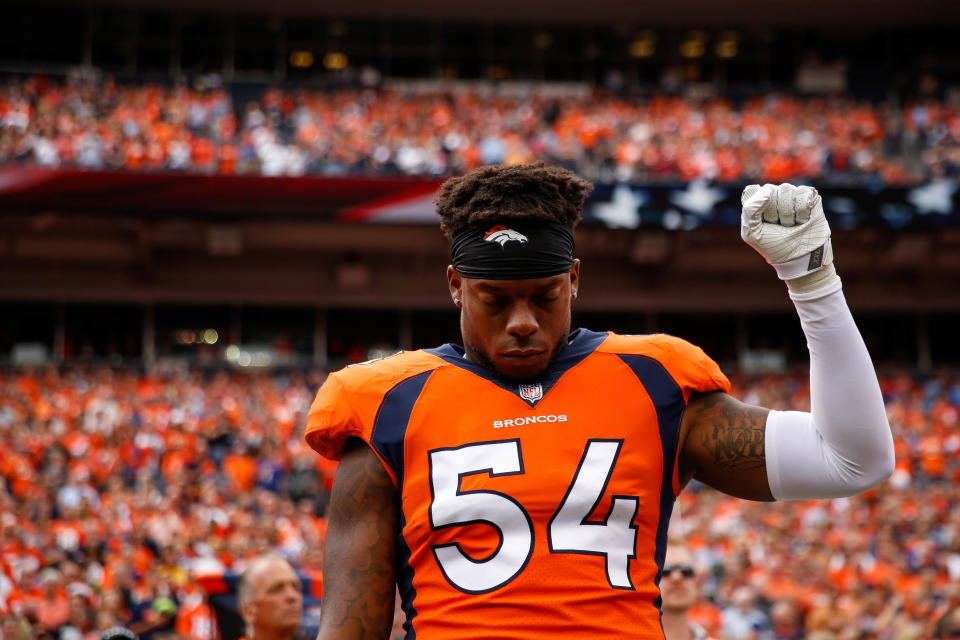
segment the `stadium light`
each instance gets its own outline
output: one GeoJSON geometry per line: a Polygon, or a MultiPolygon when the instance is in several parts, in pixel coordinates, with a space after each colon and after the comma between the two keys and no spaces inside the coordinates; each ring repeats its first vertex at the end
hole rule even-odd
{"type": "Polygon", "coordinates": [[[738,53],[739,35],[736,31],[726,31],[721,34],[721,38],[716,45],[716,55],[721,58],[727,59],[736,57],[738,53]]]}
{"type": "Polygon", "coordinates": [[[510,77],[510,73],[506,66],[498,64],[494,64],[488,66],[485,70],[485,77],[491,80],[502,80],[510,77]]]}
{"type": "Polygon", "coordinates": [[[534,34],[533,41],[534,47],[539,50],[545,50],[549,48],[553,42],[552,37],[547,31],[539,31],[534,34]]]}
{"type": "Polygon", "coordinates": [[[347,55],[341,52],[332,52],[325,54],[323,60],[323,64],[326,69],[331,70],[341,70],[347,67],[348,61],[347,55]]]}
{"type": "Polygon", "coordinates": [[[308,51],[298,50],[290,53],[289,59],[291,67],[298,68],[310,68],[314,63],[314,54],[308,51]]]}
{"type": "Polygon", "coordinates": [[[639,58],[649,58],[655,53],[656,35],[652,30],[643,30],[638,35],[629,45],[629,52],[632,57],[639,58]]]}
{"type": "Polygon", "coordinates": [[[629,49],[631,56],[638,58],[642,58],[651,57],[655,50],[655,44],[653,41],[641,40],[636,40],[631,43],[629,49]]]}
{"type": "Polygon", "coordinates": [[[686,40],[680,46],[680,53],[682,57],[689,58],[698,58],[703,56],[705,51],[705,46],[707,39],[706,32],[698,30],[689,33],[686,40]]]}

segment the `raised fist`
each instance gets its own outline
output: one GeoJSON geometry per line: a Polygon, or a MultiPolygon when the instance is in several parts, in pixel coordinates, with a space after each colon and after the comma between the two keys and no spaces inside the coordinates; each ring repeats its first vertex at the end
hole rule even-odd
{"type": "Polygon", "coordinates": [[[742,195],[741,238],[761,254],[776,270],[780,278],[787,281],[808,275],[832,263],[833,257],[830,242],[830,229],[823,211],[821,198],[813,187],[785,184],[748,185],[742,195]]]}

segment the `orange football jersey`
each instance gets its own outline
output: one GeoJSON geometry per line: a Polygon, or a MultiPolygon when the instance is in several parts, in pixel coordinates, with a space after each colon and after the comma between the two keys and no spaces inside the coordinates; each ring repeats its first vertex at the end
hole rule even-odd
{"type": "Polygon", "coordinates": [[[500,380],[484,367],[466,360],[462,348],[455,345],[399,354],[332,373],[318,393],[309,414],[306,439],[322,456],[339,459],[348,437],[359,437],[370,445],[400,490],[401,516],[397,579],[407,617],[406,638],[464,638],[625,637],[662,639],[659,584],[672,505],[680,488],[676,466],[680,419],[692,391],[729,390],[729,381],[704,351],[680,339],[664,335],[628,336],[576,330],[541,382],[517,386],[500,380]]]}

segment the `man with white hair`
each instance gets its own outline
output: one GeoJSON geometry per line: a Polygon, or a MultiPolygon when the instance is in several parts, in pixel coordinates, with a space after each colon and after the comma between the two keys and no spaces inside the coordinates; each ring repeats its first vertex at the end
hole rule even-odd
{"type": "Polygon", "coordinates": [[[303,613],[303,597],[301,580],[293,568],[282,556],[269,554],[257,558],[247,567],[241,576],[237,591],[238,608],[245,623],[248,640],[292,640],[300,627],[303,613]]]}

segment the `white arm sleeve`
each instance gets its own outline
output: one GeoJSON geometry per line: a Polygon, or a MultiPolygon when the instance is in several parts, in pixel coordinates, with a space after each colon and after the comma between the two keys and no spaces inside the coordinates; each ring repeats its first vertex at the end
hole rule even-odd
{"type": "Polygon", "coordinates": [[[877,378],[868,352],[847,306],[839,281],[819,291],[803,294],[791,292],[807,341],[810,357],[810,381],[811,413],[770,411],[765,430],[765,451],[767,475],[772,495],[778,500],[845,497],[866,491],[889,477],[895,467],[893,442],[877,378]]]}

